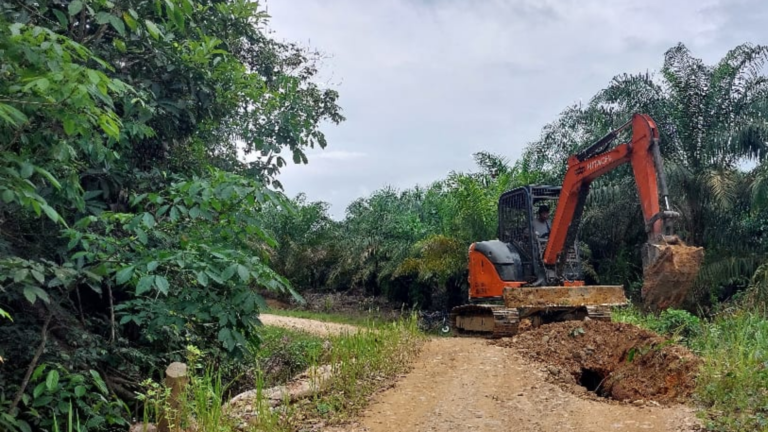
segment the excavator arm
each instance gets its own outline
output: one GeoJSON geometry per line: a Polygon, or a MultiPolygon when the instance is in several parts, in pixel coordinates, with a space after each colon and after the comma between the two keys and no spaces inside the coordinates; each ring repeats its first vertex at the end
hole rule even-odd
{"type": "Polygon", "coordinates": [[[568,167],[562,186],[558,207],[543,257],[545,265],[555,266],[562,255],[566,245],[572,244],[575,238],[591,182],[600,177],[627,163],[631,163],[641,203],[644,218],[649,227],[649,236],[662,234],[662,217],[658,215],[660,210],[657,175],[660,171],[655,161],[661,161],[660,157],[654,158],[654,153],[658,153],[658,131],[654,122],[648,116],[637,114],[631,120],[582,152],[571,156],[568,161],[568,167]],[[631,142],[619,145],[609,150],[607,148],[619,133],[631,125],[633,134],[631,142]]]}
{"type": "Polygon", "coordinates": [[[644,298],[653,299],[654,305],[647,305],[654,309],[668,307],[674,303],[678,305],[692,284],[703,256],[703,249],[681,246],[670,253],[669,245],[681,245],[680,240],[673,234],[671,221],[680,215],[670,209],[666,181],[659,149],[659,133],[655,122],[647,115],[635,114],[631,120],[586,149],[570,157],[549,239],[543,257],[544,265],[553,270],[557,278],[561,276],[566,256],[564,249],[574,243],[591,182],[603,175],[627,163],[631,164],[640,200],[648,238],[643,254],[644,278],[646,283],[643,289],[644,298]],[[629,127],[633,129],[631,141],[609,148],[618,134],[629,127]],[[649,286],[648,279],[660,280],[657,285],[664,285],[668,282],[683,283],[676,294],[672,293],[672,286],[649,286]],[[676,260],[689,265],[681,271],[676,260]],[[670,272],[667,278],[660,277],[658,272],[670,272]],[[660,194],[664,208],[660,206],[660,194]],[[666,261],[659,262],[660,257],[666,261]]]}

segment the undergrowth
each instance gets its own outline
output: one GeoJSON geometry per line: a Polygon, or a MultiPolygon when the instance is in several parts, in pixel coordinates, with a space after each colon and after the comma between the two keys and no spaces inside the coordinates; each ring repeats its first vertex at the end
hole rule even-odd
{"type": "MultiPolygon", "coordinates": [[[[320,404],[326,404],[329,412],[341,417],[355,413],[366,404],[367,398],[387,380],[405,372],[410,367],[411,361],[420,348],[423,337],[417,327],[416,317],[412,317],[396,322],[369,327],[349,337],[339,337],[332,339],[335,349],[330,364],[337,365],[337,377],[332,384],[330,393],[317,402],[320,404]]],[[[318,405],[318,413],[327,416],[326,410],[318,405]]]]}
{"type": "Polygon", "coordinates": [[[704,360],[697,381],[696,397],[703,407],[701,415],[708,429],[715,431],[768,431],[768,322],[763,311],[741,310],[718,316],[710,320],[701,320],[683,311],[666,311],[658,316],[645,315],[634,309],[622,309],[614,311],[614,320],[633,324],[674,338],[691,349],[704,360]]]}
{"type": "MultiPolygon", "coordinates": [[[[407,370],[414,355],[418,352],[423,336],[418,330],[415,316],[386,324],[370,324],[354,334],[321,338],[298,331],[264,327],[262,331],[263,346],[255,355],[252,388],[257,390],[258,398],[248,403],[250,418],[247,422],[248,429],[270,432],[297,431],[310,424],[330,424],[342,422],[360,411],[374,392],[384,387],[396,376],[407,370]],[[332,376],[325,390],[311,397],[269,409],[263,391],[273,385],[283,383],[302,369],[332,364],[332,376]],[[278,372],[267,370],[277,357],[290,359],[291,363],[278,372]]],[[[246,425],[241,412],[224,410],[221,406],[232,396],[214,368],[204,366],[197,349],[189,347],[189,382],[180,400],[180,406],[175,409],[171,407],[168,388],[161,384],[148,381],[142,398],[146,403],[144,423],[156,422],[164,416],[182,428],[193,426],[200,432],[229,432],[246,425]]]]}
{"type": "Polygon", "coordinates": [[[650,314],[645,314],[635,308],[632,307],[628,308],[617,308],[613,311],[612,316],[614,321],[627,323],[673,338],[677,342],[690,347],[691,341],[702,334],[703,324],[700,318],[683,310],[676,310],[672,309],[663,311],[657,316],[650,314]]]}
{"type": "MultiPolygon", "coordinates": [[[[274,327],[264,326],[260,331],[261,344],[255,354],[255,364],[253,370],[262,373],[265,385],[270,386],[284,383],[294,376],[315,364],[327,362],[329,345],[323,338],[306,332],[274,327]]],[[[250,379],[252,385],[256,375],[250,379]]]]}
{"type": "MultiPolygon", "coordinates": [[[[417,319],[413,316],[393,322],[378,324],[369,323],[354,334],[329,337],[326,343],[331,347],[326,358],[328,364],[332,365],[332,376],[326,390],[314,396],[263,414],[255,425],[257,429],[270,432],[297,431],[310,424],[319,425],[337,424],[357,414],[366,404],[370,396],[376,391],[386,386],[394,377],[407,371],[413,358],[419,349],[424,337],[417,329],[417,319]]],[[[320,365],[315,363],[309,367],[320,365]]]]}

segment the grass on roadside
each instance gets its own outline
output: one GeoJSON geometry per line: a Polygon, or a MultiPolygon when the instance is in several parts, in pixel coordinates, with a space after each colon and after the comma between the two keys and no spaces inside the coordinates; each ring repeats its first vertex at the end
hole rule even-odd
{"type": "Polygon", "coordinates": [[[412,360],[419,350],[424,337],[418,330],[415,316],[384,324],[371,324],[350,335],[329,337],[331,347],[327,364],[333,365],[333,373],[327,390],[320,394],[274,412],[270,418],[264,418],[265,424],[259,423],[259,430],[272,431],[296,431],[309,424],[337,424],[357,414],[367,403],[369,397],[379,389],[385,387],[392,379],[408,370],[412,360]]]}
{"type": "Polygon", "coordinates": [[[268,387],[284,383],[305,370],[313,364],[322,363],[327,360],[328,354],[324,346],[324,338],[305,332],[276,327],[264,326],[260,328],[261,345],[255,354],[253,370],[261,372],[264,380],[264,384],[268,387]]]}
{"type": "MultiPolygon", "coordinates": [[[[333,373],[326,390],[309,398],[274,409],[265,408],[263,398],[250,404],[258,413],[257,419],[251,420],[249,429],[270,432],[298,431],[308,424],[327,424],[338,423],[358,413],[366,404],[371,395],[398,375],[407,371],[424,338],[417,328],[415,316],[384,324],[370,324],[353,334],[322,338],[298,331],[266,327],[262,331],[262,345],[255,355],[252,387],[261,391],[276,384],[280,384],[309,367],[333,364],[333,373]]],[[[233,432],[240,421],[225,414],[222,408],[227,392],[218,375],[209,368],[190,367],[190,379],[179,410],[169,409],[168,389],[159,384],[147,382],[147,390],[142,397],[146,402],[145,422],[154,422],[165,413],[169,413],[176,424],[196,425],[199,432],[233,432]]],[[[189,365],[200,365],[200,355],[191,347],[189,365]]]]}
{"type": "Polygon", "coordinates": [[[744,310],[720,316],[710,321],[700,320],[682,311],[668,311],[657,317],[644,315],[633,309],[621,309],[614,313],[615,320],[634,324],[662,334],[675,336],[703,359],[703,365],[697,380],[697,399],[703,406],[702,417],[711,431],[768,431],[768,320],[763,312],[744,310]]]}

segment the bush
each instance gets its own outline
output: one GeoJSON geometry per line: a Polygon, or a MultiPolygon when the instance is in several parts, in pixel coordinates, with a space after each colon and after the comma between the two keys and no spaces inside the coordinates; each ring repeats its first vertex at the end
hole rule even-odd
{"type": "Polygon", "coordinates": [[[701,334],[703,327],[702,321],[697,317],[684,310],[668,309],[663,311],[657,316],[649,314],[647,315],[635,308],[616,309],[613,313],[613,319],[617,321],[632,324],[650,330],[659,334],[678,339],[678,342],[690,346],[691,340],[701,334]]]}
{"type": "Polygon", "coordinates": [[[299,373],[307,369],[310,365],[322,363],[327,360],[323,339],[304,332],[288,330],[274,327],[264,327],[261,334],[262,344],[256,354],[255,365],[264,375],[265,383],[268,387],[286,382],[299,373]]]}
{"type": "MultiPolygon", "coordinates": [[[[30,387],[34,389],[31,394],[23,394],[18,411],[7,416],[5,425],[0,418],[0,424],[10,431],[49,430],[66,430],[69,417],[77,419],[77,430],[96,430],[111,426],[128,426],[124,417],[131,415],[124,402],[111,395],[105,382],[97,371],[91,369],[87,374],[71,373],[60,365],[42,364],[35,369],[30,378],[30,387]]],[[[2,410],[6,411],[8,407],[2,406],[2,410]]]]}
{"type": "Polygon", "coordinates": [[[683,340],[688,341],[700,334],[702,330],[702,324],[700,319],[696,316],[684,310],[667,309],[663,311],[659,316],[657,325],[653,330],[662,334],[681,336],[683,340]]]}
{"type": "Polygon", "coordinates": [[[768,321],[762,313],[750,311],[739,311],[733,314],[721,316],[708,325],[702,327],[703,331],[692,343],[694,349],[705,361],[698,379],[698,397],[708,408],[706,418],[710,429],[721,431],[766,430],[768,426],[768,336],[768,321]]]}

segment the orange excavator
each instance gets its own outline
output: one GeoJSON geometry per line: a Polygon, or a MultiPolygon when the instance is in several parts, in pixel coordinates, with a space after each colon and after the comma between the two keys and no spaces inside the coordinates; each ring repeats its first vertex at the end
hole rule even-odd
{"type": "Polygon", "coordinates": [[[635,114],[630,121],[568,159],[568,167],[562,186],[532,185],[519,187],[502,194],[498,203],[498,239],[473,243],[469,249],[469,303],[451,309],[449,316],[452,330],[459,335],[512,336],[518,332],[523,321],[532,328],[548,322],[590,319],[611,321],[611,307],[628,304],[622,285],[585,285],[577,238],[581,218],[592,181],[626,163],[631,164],[642,209],[648,239],[642,250],[644,284],[640,292],[645,308],[656,311],[680,305],[693,285],[703,258],[703,248],[686,246],[673,230],[673,221],[681,216],[671,208],[659,145],[659,133],[655,122],[647,115],[635,114]],[[548,233],[539,232],[534,208],[555,207],[554,222],[542,221],[550,228],[548,233]],[[631,142],[612,145],[620,133],[628,128],[632,129],[631,142]]]}

